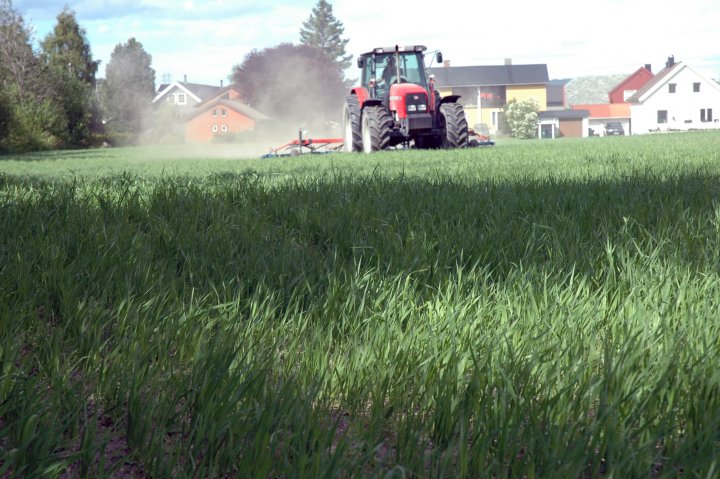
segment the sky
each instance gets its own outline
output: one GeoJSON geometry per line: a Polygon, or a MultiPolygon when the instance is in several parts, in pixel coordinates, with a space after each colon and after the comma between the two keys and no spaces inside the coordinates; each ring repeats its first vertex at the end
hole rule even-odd
{"type": "MultiPolygon", "coordinates": [[[[422,44],[430,50],[440,50],[452,66],[497,65],[509,58],[515,64],[546,63],[551,80],[593,75],[628,74],[649,63],[655,73],[660,71],[671,54],[678,61],[684,61],[708,78],[720,78],[720,0],[687,0],[680,2],[657,0],[607,0],[592,2],[573,0],[507,0],[495,2],[464,0],[425,1],[421,0],[365,1],[330,0],[335,17],[345,26],[344,38],[350,39],[346,52],[355,56],[380,46],[422,44]]],[[[37,43],[53,30],[58,13],[67,5],[74,12],[89,41],[94,59],[101,61],[98,77],[104,77],[105,68],[116,45],[135,37],[152,57],[158,85],[169,80],[219,85],[222,80],[227,84],[234,65],[240,64],[248,53],[285,42],[299,43],[299,30],[318,0],[187,0],[181,1],[147,0],[14,0],[13,5],[34,29],[37,43]]],[[[357,78],[357,69],[346,72],[348,77],[357,78]]]]}

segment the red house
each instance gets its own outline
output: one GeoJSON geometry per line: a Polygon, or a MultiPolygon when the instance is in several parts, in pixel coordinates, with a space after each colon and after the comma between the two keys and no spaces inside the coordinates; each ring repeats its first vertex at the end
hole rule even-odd
{"type": "Polygon", "coordinates": [[[219,136],[246,131],[254,130],[258,122],[269,120],[269,118],[241,101],[239,93],[233,86],[229,86],[215,96],[200,104],[187,118],[185,122],[185,143],[206,143],[219,136]]]}
{"type": "Polygon", "coordinates": [[[636,71],[621,82],[609,92],[609,102],[612,104],[623,103],[627,103],[627,99],[629,98],[653,78],[653,74],[651,70],[651,65],[647,64],[645,66],[641,67],[636,71]]]}
{"type": "Polygon", "coordinates": [[[216,136],[246,131],[255,129],[257,122],[270,119],[268,117],[248,106],[238,101],[228,100],[218,100],[200,108],[185,121],[185,139],[187,143],[205,143],[213,140],[216,136]]]}

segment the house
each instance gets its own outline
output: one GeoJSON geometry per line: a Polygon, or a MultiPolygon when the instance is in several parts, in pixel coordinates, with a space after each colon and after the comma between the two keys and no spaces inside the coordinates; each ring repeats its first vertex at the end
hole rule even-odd
{"type": "Polygon", "coordinates": [[[173,82],[161,86],[158,93],[153,101],[154,104],[165,104],[172,105],[178,113],[179,126],[184,124],[184,134],[186,143],[206,143],[217,137],[255,129],[258,123],[269,119],[268,117],[247,105],[242,101],[240,92],[236,85],[232,84],[226,87],[206,85],[183,82],[173,82]]]}
{"type": "Polygon", "coordinates": [[[589,116],[588,128],[591,130],[590,134],[596,136],[604,136],[607,123],[612,122],[619,122],[622,126],[625,133],[630,135],[632,126],[631,122],[630,107],[629,103],[606,103],[602,104],[571,105],[573,110],[583,110],[588,112],[589,116]]]}
{"type": "Polygon", "coordinates": [[[646,64],[640,68],[616,85],[608,94],[610,103],[613,104],[626,103],[628,99],[653,78],[653,75],[650,64],[646,64]]]}
{"type": "Polygon", "coordinates": [[[567,102],[566,101],[566,86],[570,81],[570,79],[557,79],[553,80],[550,80],[547,86],[547,97],[546,110],[557,110],[566,109],[567,102]]]}
{"type": "Polygon", "coordinates": [[[542,139],[546,139],[562,137],[585,137],[589,136],[589,112],[586,110],[550,110],[538,112],[538,137],[542,139]]]}
{"type": "Polygon", "coordinates": [[[547,104],[547,85],[549,81],[547,64],[536,64],[514,65],[507,59],[504,65],[451,67],[447,61],[444,67],[427,69],[429,74],[434,74],[437,87],[442,97],[450,94],[462,96],[459,101],[464,107],[468,124],[472,127],[478,124],[486,124],[492,134],[496,134],[504,122],[504,109],[507,103],[513,100],[521,101],[534,98],[542,110],[547,104]]]}
{"type": "Polygon", "coordinates": [[[175,81],[171,83],[161,85],[152,103],[156,105],[161,104],[161,102],[174,106],[182,114],[188,113],[204,101],[217,95],[223,90],[223,86],[217,86],[175,81]]]}
{"type": "Polygon", "coordinates": [[[639,134],[658,131],[703,129],[720,129],[720,85],[702,76],[684,62],[676,62],[671,55],[666,63],[666,67],[627,100],[631,105],[631,114],[634,133],[639,134]]]}
{"type": "Polygon", "coordinates": [[[268,117],[249,106],[236,99],[230,98],[230,89],[226,95],[222,93],[198,106],[185,121],[185,143],[205,143],[211,141],[219,136],[254,130],[259,122],[269,120],[268,117]]]}

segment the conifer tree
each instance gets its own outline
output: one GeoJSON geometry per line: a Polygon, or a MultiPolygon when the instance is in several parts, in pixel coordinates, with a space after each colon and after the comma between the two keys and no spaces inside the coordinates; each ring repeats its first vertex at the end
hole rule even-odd
{"type": "Polygon", "coordinates": [[[300,31],[300,42],[305,45],[316,47],[323,51],[328,55],[330,59],[337,63],[342,72],[351,66],[352,55],[346,55],[346,46],[349,40],[341,38],[344,32],[344,27],[342,23],[333,16],[332,5],[325,0],[319,0],[317,4],[313,9],[309,18],[303,23],[303,27],[300,31]]]}
{"type": "Polygon", "coordinates": [[[89,44],[86,38],[84,29],[79,26],[74,13],[66,7],[57,17],[57,24],[41,44],[42,49],[41,60],[52,80],[56,90],[55,97],[63,110],[67,128],[65,139],[66,145],[75,147],[88,146],[92,143],[92,134],[98,132],[99,126],[97,106],[94,100],[95,77],[98,67],[98,62],[93,60],[89,44]]]}
{"type": "Polygon", "coordinates": [[[32,48],[33,36],[32,27],[26,26],[22,16],[13,6],[11,0],[0,0],[0,91],[0,151],[18,152],[52,148],[62,146],[62,138],[67,130],[60,106],[56,100],[52,80],[32,48]]]}
{"type": "Polygon", "coordinates": [[[145,50],[142,44],[134,38],[130,38],[126,44],[116,44],[106,68],[106,79],[101,89],[104,120],[108,131],[116,144],[132,144],[137,142],[141,133],[150,114],[152,100],[155,94],[155,70],[151,67],[152,57],[145,50]]]}

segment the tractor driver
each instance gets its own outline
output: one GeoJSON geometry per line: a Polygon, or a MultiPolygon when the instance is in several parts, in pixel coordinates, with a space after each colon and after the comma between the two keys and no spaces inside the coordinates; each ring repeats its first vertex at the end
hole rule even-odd
{"type": "Polygon", "coordinates": [[[386,65],[383,71],[380,82],[378,86],[385,88],[389,86],[393,77],[396,76],[396,64],[394,55],[388,56],[388,60],[386,65]]]}

